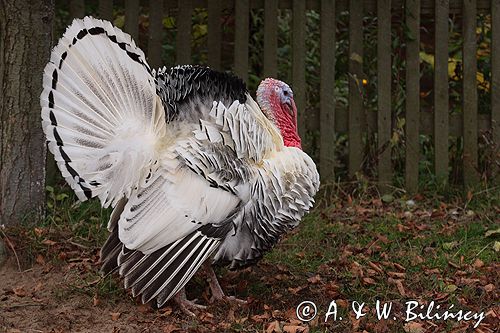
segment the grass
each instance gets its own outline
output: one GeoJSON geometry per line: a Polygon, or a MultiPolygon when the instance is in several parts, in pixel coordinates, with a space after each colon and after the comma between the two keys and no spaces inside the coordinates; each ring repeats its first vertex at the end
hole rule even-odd
{"type": "MultiPolygon", "coordinates": [[[[216,318],[212,321],[178,321],[181,327],[198,330],[207,325],[215,325],[219,331],[224,320],[231,321],[223,328],[231,331],[248,332],[262,331],[277,320],[281,328],[287,325],[306,326],[295,319],[293,310],[301,300],[314,300],[323,313],[332,299],[349,304],[355,300],[373,304],[376,300],[404,302],[409,299],[425,301],[437,300],[445,304],[456,304],[457,308],[471,309],[476,311],[494,309],[498,295],[498,252],[493,248],[499,234],[486,236],[487,231],[499,229],[500,196],[499,189],[485,189],[464,195],[431,192],[410,197],[402,192],[392,193],[391,198],[379,196],[364,183],[363,188],[349,189],[350,185],[323,192],[314,211],[256,266],[237,272],[230,272],[223,268],[218,271],[227,293],[251,299],[251,307],[238,310],[227,317],[228,307],[208,308],[216,318]]],[[[96,299],[111,304],[132,300],[116,277],[100,277],[98,270],[98,253],[107,236],[106,226],[110,211],[102,209],[96,200],[78,204],[66,187],[53,188],[48,187],[48,214],[44,223],[32,229],[22,228],[6,230],[6,234],[27,264],[48,264],[58,267],[70,266],[67,286],[56,292],[54,297],[62,299],[79,294],[85,296],[89,305],[96,299]]],[[[309,332],[372,330],[385,331],[373,317],[354,320],[347,306],[341,306],[339,314],[350,320],[324,323],[319,319],[308,324],[309,332]]],[[[207,299],[206,283],[202,277],[195,276],[188,291],[188,296],[207,299]]],[[[419,321],[424,329],[438,327],[438,331],[449,331],[471,323],[419,321]]],[[[403,321],[388,321],[386,331],[391,332],[407,331],[403,321]]],[[[488,332],[488,325],[482,331],[488,332]]]]}

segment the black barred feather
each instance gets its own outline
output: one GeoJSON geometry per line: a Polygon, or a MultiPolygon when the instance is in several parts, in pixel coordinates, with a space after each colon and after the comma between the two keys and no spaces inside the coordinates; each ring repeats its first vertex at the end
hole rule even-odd
{"type": "Polygon", "coordinates": [[[192,106],[200,105],[211,106],[213,101],[221,101],[225,104],[230,105],[233,101],[237,100],[241,103],[245,103],[247,98],[245,94],[249,93],[243,80],[231,73],[221,72],[213,70],[207,67],[188,65],[184,65],[171,68],[164,67],[156,72],[157,88],[157,94],[161,97],[166,115],[166,121],[169,122],[176,120],[191,119],[200,119],[203,115],[204,110],[192,106]]]}

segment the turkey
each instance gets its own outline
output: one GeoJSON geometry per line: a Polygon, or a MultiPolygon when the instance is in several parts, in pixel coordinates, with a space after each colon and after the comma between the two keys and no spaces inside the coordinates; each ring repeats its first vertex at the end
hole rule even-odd
{"type": "Polygon", "coordinates": [[[51,151],[63,176],[81,201],[98,197],[103,207],[114,207],[108,225],[110,234],[101,251],[102,271],[106,273],[117,271],[134,296],[140,295],[143,303],[154,301],[159,307],[173,297],[186,307],[195,305],[185,299],[184,287],[203,263],[207,261],[213,297],[225,298],[210,264],[218,263],[237,268],[256,262],[277,243],[281,236],[297,225],[312,206],[319,186],[319,177],[314,162],[301,149],[301,140],[297,132],[297,112],[290,86],[272,78],[262,81],[257,90],[257,103],[249,94],[243,81],[233,75],[198,66],[181,66],[151,70],[143,53],[129,36],[108,22],[87,17],[74,20],[53,50],[43,76],[43,91],[41,95],[42,125],[51,151]]]}

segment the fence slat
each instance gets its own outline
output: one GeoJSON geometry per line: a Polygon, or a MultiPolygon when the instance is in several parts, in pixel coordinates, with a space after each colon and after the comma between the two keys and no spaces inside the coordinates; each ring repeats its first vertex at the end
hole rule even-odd
{"type": "Polygon", "coordinates": [[[277,34],[278,28],[277,24],[278,8],[278,0],[266,0],[264,4],[264,67],[263,69],[265,77],[277,77],[277,34]]]}
{"type": "MultiPolygon", "coordinates": [[[[299,135],[304,139],[306,138],[307,123],[306,114],[306,94],[305,71],[305,57],[306,19],[306,8],[304,0],[293,0],[292,38],[292,85],[294,93],[294,98],[298,112],[298,123],[299,135]]],[[[305,140],[303,149],[307,151],[307,142],[310,140],[305,140]]]]}
{"type": "Polygon", "coordinates": [[[248,83],[248,73],[249,31],[249,0],[239,0],[235,2],[235,38],[234,61],[234,69],[236,74],[244,80],[244,82],[248,83]]]}
{"type": "Polygon", "coordinates": [[[363,11],[362,4],[358,1],[354,0],[350,0],[349,5],[349,98],[349,121],[349,176],[353,177],[355,173],[361,169],[363,158],[363,147],[361,127],[361,123],[363,120],[363,86],[361,81],[363,72],[363,11]]]}
{"type": "MultiPolygon", "coordinates": [[[[492,0],[491,7],[492,5],[492,17],[491,22],[492,35],[491,39],[492,43],[491,48],[491,75],[492,79],[491,92],[491,126],[493,142],[496,145],[494,155],[496,157],[496,161],[500,161],[500,0],[492,0]]],[[[500,184],[500,169],[494,162],[492,173],[496,176],[495,180],[497,184],[500,184]]]]}
{"type": "Polygon", "coordinates": [[[435,51],[434,94],[434,170],[436,177],[442,181],[448,182],[448,172],[449,156],[448,152],[449,146],[449,125],[448,121],[449,117],[449,111],[448,70],[448,45],[449,37],[448,28],[449,6],[449,0],[441,0],[436,1],[435,16],[435,51]]]}
{"type": "Polygon", "coordinates": [[[85,9],[84,0],[71,0],[69,6],[70,4],[70,16],[73,18],[83,18],[85,15],[85,9]]]}
{"type": "Polygon", "coordinates": [[[462,97],[463,113],[463,122],[464,130],[463,134],[464,146],[464,156],[463,160],[464,166],[464,185],[467,187],[473,186],[478,180],[477,174],[478,156],[477,150],[478,140],[478,120],[477,116],[478,108],[477,85],[476,79],[477,65],[476,54],[477,50],[476,39],[476,28],[477,24],[476,19],[476,0],[464,0],[463,15],[463,93],[462,97]]]}
{"type": "Polygon", "coordinates": [[[378,179],[380,191],[384,193],[388,192],[392,179],[391,156],[391,148],[390,143],[392,126],[391,125],[391,52],[391,0],[378,0],[377,5],[377,79],[378,87],[377,91],[378,99],[378,113],[377,122],[378,144],[378,179]]]}
{"type": "Polygon", "coordinates": [[[320,102],[320,170],[322,180],[334,180],[335,152],[335,95],[334,91],[335,87],[335,53],[336,41],[335,37],[336,25],[335,4],[335,0],[321,0],[320,25],[320,102]]]}
{"type": "Polygon", "coordinates": [[[149,65],[153,68],[159,68],[162,64],[162,50],[163,28],[163,1],[150,0],[149,4],[150,8],[149,21],[149,29],[148,52],[148,59],[149,65]]]}
{"type": "Polygon", "coordinates": [[[405,133],[406,149],[405,172],[406,190],[411,193],[417,191],[418,187],[419,148],[420,97],[419,51],[420,37],[419,31],[420,25],[420,0],[408,0],[406,3],[406,10],[405,17],[407,29],[406,68],[406,107],[406,120],[405,133]]]}
{"type": "Polygon", "coordinates": [[[138,43],[138,38],[139,6],[139,0],[125,0],[125,19],[124,30],[138,43]]]}
{"type": "Polygon", "coordinates": [[[177,64],[191,64],[191,41],[192,17],[193,5],[191,0],[178,0],[177,32],[176,49],[177,55],[176,54],[177,64]]]}
{"type": "Polygon", "coordinates": [[[208,65],[213,68],[219,70],[221,69],[221,41],[222,43],[221,34],[221,2],[218,0],[208,0],[208,39],[207,37],[208,44],[208,65]]]}
{"type": "Polygon", "coordinates": [[[99,0],[98,9],[99,16],[100,18],[105,20],[112,21],[113,19],[113,0],[99,0]]]}

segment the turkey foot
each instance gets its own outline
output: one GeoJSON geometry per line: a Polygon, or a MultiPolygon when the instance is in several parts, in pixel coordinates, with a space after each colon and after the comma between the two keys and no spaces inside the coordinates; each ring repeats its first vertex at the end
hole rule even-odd
{"type": "Polygon", "coordinates": [[[216,275],[210,263],[207,261],[205,268],[209,284],[212,294],[210,301],[212,303],[216,301],[223,301],[240,305],[245,305],[249,303],[244,300],[239,299],[233,296],[226,296],[221,287],[219,283],[216,275]]]}
{"type": "Polygon", "coordinates": [[[196,314],[190,310],[202,310],[206,309],[206,306],[198,304],[195,303],[196,299],[191,301],[187,299],[186,294],[184,286],[174,297],[174,301],[175,301],[182,311],[184,313],[189,316],[196,317],[196,314]]]}

